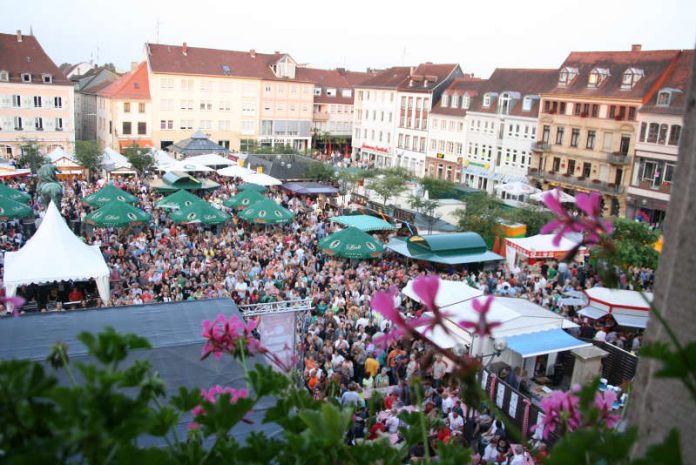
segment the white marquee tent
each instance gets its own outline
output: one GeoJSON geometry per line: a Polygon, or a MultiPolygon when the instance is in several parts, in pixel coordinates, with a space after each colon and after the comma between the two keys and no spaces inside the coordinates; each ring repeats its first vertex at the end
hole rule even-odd
{"type": "Polygon", "coordinates": [[[249,175],[256,172],[248,168],[238,165],[232,165],[225,168],[218,170],[217,173],[223,176],[232,177],[237,177],[239,178],[245,175],[249,175]]]}
{"type": "Polygon", "coordinates": [[[213,169],[201,164],[190,161],[190,159],[183,160],[175,160],[170,164],[164,168],[158,168],[167,172],[175,171],[178,172],[213,172],[213,169]]]}
{"type": "MultiPolygon", "coordinates": [[[[475,298],[483,295],[483,291],[470,286],[465,281],[454,281],[441,279],[436,297],[435,302],[438,307],[446,307],[447,309],[454,304],[475,298]]],[[[414,279],[411,279],[402,290],[403,294],[412,299],[420,302],[420,299],[413,289],[414,279]]]]}
{"type": "Polygon", "coordinates": [[[562,258],[570,251],[578,245],[580,238],[574,239],[563,237],[558,245],[553,245],[554,234],[539,235],[523,238],[506,238],[506,259],[509,266],[512,268],[520,256],[535,259],[548,259],[553,258],[558,259],[562,258]]]}
{"type": "Polygon", "coordinates": [[[228,158],[215,154],[209,154],[187,157],[186,161],[196,164],[212,167],[219,166],[227,166],[236,165],[237,161],[232,160],[228,158]]]}
{"type": "Polygon", "coordinates": [[[587,306],[578,312],[580,314],[589,318],[598,319],[610,314],[620,326],[639,328],[646,328],[649,318],[650,302],[652,302],[653,294],[648,292],[644,293],[637,291],[612,289],[601,287],[594,287],[585,291],[589,302],[587,306]]]}
{"type": "Polygon", "coordinates": [[[125,172],[129,171],[135,173],[133,169],[131,164],[125,156],[117,152],[109,147],[104,149],[102,155],[101,164],[102,168],[109,172],[117,170],[125,172]]]}
{"type": "Polygon", "coordinates": [[[253,173],[241,176],[241,178],[244,182],[254,184],[265,186],[275,186],[283,184],[281,181],[273,177],[263,173],[253,172],[253,173]]]}
{"type": "Polygon", "coordinates": [[[22,285],[50,283],[56,281],[81,281],[92,279],[96,281],[99,294],[104,303],[108,303],[110,298],[109,270],[99,247],[85,244],[71,231],[55,205],[51,202],[37,231],[19,251],[5,253],[4,282],[7,295],[14,296],[18,287],[22,285]]]}
{"type": "Polygon", "coordinates": [[[165,151],[161,150],[156,150],[152,149],[151,154],[155,161],[156,168],[161,171],[165,171],[177,161],[172,157],[165,151]]]}

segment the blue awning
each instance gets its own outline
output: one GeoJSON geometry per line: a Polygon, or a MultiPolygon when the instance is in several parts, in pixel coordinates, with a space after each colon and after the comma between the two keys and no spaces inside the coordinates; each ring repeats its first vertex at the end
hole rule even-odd
{"type": "Polygon", "coordinates": [[[605,310],[601,309],[591,306],[587,306],[578,312],[580,315],[588,317],[592,319],[598,319],[604,317],[609,313],[605,310]]]}
{"type": "Polygon", "coordinates": [[[520,354],[524,358],[553,353],[585,347],[591,346],[592,344],[587,343],[573,337],[560,328],[541,331],[507,337],[508,348],[520,354]]]}

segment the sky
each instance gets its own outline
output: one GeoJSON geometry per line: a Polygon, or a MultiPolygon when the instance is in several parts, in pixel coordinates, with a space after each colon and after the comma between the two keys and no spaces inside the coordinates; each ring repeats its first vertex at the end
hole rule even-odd
{"type": "Polygon", "coordinates": [[[558,68],[570,51],[605,50],[629,50],[632,44],[642,44],[643,49],[676,49],[693,48],[696,41],[696,0],[582,0],[486,0],[474,2],[467,0],[353,0],[340,2],[307,0],[217,0],[111,0],[24,0],[20,2],[0,1],[0,32],[13,33],[20,28],[25,34],[31,29],[56,64],[86,61],[113,62],[119,70],[129,69],[131,62],[144,60],[144,43],[151,42],[235,50],[280,51],[290,54],[297,62],[325,68],[341,67],[356,70],[423,63],[459,63],[463,70],[485,78],[497,67],[558,68]]]}

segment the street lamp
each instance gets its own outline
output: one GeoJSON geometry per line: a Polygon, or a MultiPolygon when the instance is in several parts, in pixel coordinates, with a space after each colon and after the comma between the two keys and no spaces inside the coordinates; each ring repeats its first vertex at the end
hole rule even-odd
{"type": "Polygon", "coordinates": [[[490,338],[493,340],[494,352],[487,354],[480,355],[482,362],[485,357],[490,357],[487,363],[485,363],[484,368],[488,368],[492,362],[494,358],[498,357],[508,348],[508,344],[506,338],[502,337],[496,338],[490,338]]]}

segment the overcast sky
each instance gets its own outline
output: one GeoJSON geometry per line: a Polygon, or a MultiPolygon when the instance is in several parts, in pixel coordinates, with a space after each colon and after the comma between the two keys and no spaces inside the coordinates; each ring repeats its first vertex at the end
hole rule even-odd
{"type": "Polygon", "coordinates": [[[428,0],[351,0],[347,1],[277,0],[115,0],[25,0],[18,2],[0,1],[0,31],[12,33],[18,29],[28,32],[30,27],[56,64],[95,60],[115,63],[118,69],[128,69],[130,62],[144,60],[143,43],[158,41],[157,24],[159,19],[159,43],[179,44],[185,41],[191,46],[270,52],[277,50],[289,53],[299,62],[318,67],[345,67],[358,70],[424,62],[460,63],[464,71],[486,78],[495,67],[558,67],[570,51],[601,50],[628,50],[633,43],[641,43],[644,49],[675,49],[692,48],[696,40],[696,0],[586,0],[578,1],[550,0],[460,0],[450,1],[428,0]]]}

